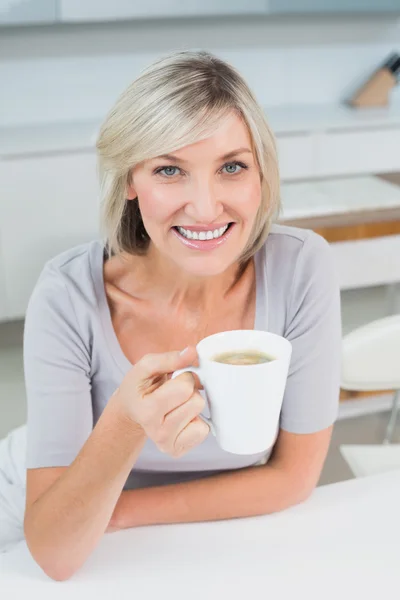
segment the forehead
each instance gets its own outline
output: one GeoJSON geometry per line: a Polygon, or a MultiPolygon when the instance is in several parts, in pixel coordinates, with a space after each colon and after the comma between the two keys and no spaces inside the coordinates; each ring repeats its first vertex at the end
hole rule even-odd
{"type": "Polygon", "coordinates": [[[252,149],[252,142],[250,134],[245,123],[237,113],[232,112],[220,120],[212,134],[208,137],[202,140],[183,147],[173,152],[174,156],[188,160],[192,157],[202,155],[209,157],[218,157],[231,151],[240,148],[247,148],[252,149]]]}

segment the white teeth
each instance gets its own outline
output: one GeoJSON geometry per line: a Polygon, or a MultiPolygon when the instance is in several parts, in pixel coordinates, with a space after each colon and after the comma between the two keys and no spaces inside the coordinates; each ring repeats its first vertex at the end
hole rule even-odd
{"type": "Polygon", "coordinates": [[[224,234],[228,227],[228,225],[214,230],[198,232],[187,230],[183,228],[178,226],[177,228],[181,235],[189,239],[200,240],[208,240],[215,239],[220,237],[224,234]]]}

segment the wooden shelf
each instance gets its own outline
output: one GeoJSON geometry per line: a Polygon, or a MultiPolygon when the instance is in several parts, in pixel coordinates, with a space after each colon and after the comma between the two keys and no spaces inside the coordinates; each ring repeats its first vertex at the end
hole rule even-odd
{"type": "Polygon", "coordinates": [[[340,394],[340,402],[345,402],[348,400],[352,400],[378,396],[385,395],[392,396],[395,390],[369,391],[353,391],[345,390],[341,389],[340,394]]]}
{"type": "Polygon", "coordinates": [[[352,240],[369,239],[392,235],[400,234],[400,220],[395,221],[389,221],[369,223],[361,223],[357,225],[350,225],[338,227],[329,226],[329,227],[316,228],[315,231],[324,237],[327,241],[331,242],[348,241],[352,240]]]}
{"type": "Polygon", "coordinates": [[[311,219],[303,219],[288,221],[284,224],[311,229],[323,236],[328,242],[334,242],[367,239],[400,234],[400,209],[394,210],[390,210],[383,216],[380,211],[369,212],[366,216],[363,213],[355,215],[341,215],[311,219]]]}

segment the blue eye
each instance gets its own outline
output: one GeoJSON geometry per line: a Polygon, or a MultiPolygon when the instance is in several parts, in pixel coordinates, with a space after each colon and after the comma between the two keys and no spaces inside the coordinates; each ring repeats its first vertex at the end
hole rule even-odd
{"type": "Polygon", "coordinates": [[[246,169],[248,168],[244,163],[237,161],[236,161],[225,164],[222,169],[226,169],[226,173],[234,175],[239,173],[243,170],[241,169],[246,169]]]}
{"type": "Polygon", "coordinates": [[[178,167],[172,166],[164,166],[166,167],[161,167],[156,170],[156,174],[160,173],[167,177],[171,177],[175,175],[176,175],[176,171],[179,171],[178,167]]]}

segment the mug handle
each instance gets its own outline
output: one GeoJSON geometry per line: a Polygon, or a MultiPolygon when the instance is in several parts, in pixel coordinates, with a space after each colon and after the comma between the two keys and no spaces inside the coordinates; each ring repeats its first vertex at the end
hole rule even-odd
{"type": "MultiPolygon", "coordinates": [[[[201,369],[198,367],[188,367],[181,369],[177,370],[172,374],[171,379],[175,378],[181,374],[187,372],[192,372],[196,374],[204,388],[203,382],[201,378],[201,369]]],[[[201,419],[209,425],[211,433],[215,438],[216,434],[215,429],[211,419],[207,417],[200,413],[199,416],[201,419]]],[[[210,404],[206,392],[205,394],[206,400],[210,410],[210,404]]]]}

